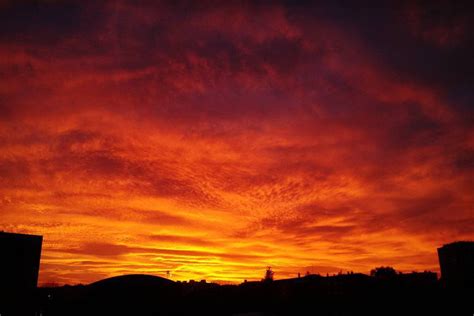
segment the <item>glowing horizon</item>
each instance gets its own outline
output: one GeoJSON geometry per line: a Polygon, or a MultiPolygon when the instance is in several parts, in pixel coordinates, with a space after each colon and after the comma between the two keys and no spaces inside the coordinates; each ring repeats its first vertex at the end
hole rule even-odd
{"type": "Polygon", "coordinates": [[[474,126],[469,72],[472,68],[468,11],[436,20],[421,7],[402,3],[398,9],[379,7],[369,12],[329,5],[307,5],[236,3],[176,5],[169,2],[135,5],[127,0],[92,3],[49,1],[39,3],[0,1],[0,230],[44,235],[39,283],[87,283],[119,274],[146,273],[165,277],[168,270],[173,280],[201,280],[231,282],[262,279],[266,266],[272,266],[277,279],[310,273],[367,272],[377,266],[391,266],[401,271],[439,271],[436,247],[457,240],[474,239],[474,126]]]}

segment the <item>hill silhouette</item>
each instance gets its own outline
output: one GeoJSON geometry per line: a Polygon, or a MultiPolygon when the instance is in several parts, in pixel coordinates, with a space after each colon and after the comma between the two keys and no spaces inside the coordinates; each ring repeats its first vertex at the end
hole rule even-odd
{"type": "Polygon", "coordinates": [[[43,300],[47,302],[44,307],[44,315],[162,315],[166,315],[171,307],[168,303],[181,295],[176,282],[160,277],[151,275],[139,274],[132,274],[112,277],[95,282],[88,285],[64,287],[60,288],[52,288],[47,291],[43,291],[43,300]]]}
{"type": "Polygon", "coordinates": [[[143,288],[157,288],[172,285],[175,283],[174,281],[164,278],[152,275],[140,274],[131,274],[127,275],[124,275],[112,277],[100,280],[96,282],[89,284],[88,287],[93,288],[97,290],[102,290],[106,291],[122,289],[125,290],[131,290],[143,288]]]}

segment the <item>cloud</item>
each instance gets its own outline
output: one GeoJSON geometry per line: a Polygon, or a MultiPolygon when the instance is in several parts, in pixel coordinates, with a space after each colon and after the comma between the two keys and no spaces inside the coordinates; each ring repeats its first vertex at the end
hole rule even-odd
{"type": "Polygon", "coordinates": [[[41,281],[88,282],[104,276],[137,272],[162,274],[171,269],[176,279],[201,278],[237,281],[260,278],[267,264],[275,267],[281,277],[293,276],[309,267],[332,273],[341,269],[367,272],[376,265],[390,264],[401,270],[437,269],[436,246],[457,239],[472,239],[472,210],[474,130],[472,126],[472,48],[470,11],[446,4],[433,11],[431,6],[407,3],[358,8],[350,4],[294,3],[140,3],[117,1],[102,4],[75,2],[4,2],[0,7],[0,182],[1,229],[45,235],[41,281]]]}

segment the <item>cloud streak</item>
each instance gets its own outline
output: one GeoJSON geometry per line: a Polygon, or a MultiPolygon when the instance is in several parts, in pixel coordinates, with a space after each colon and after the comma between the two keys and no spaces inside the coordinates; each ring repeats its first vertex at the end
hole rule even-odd
{"type": "Polygon", "coordinates": [[[164,276],[170,270],[174,279],[205,278],[210,280],[239,282],[245,279],[260,279],[267,264],[273,266],[280,278],[307,272],[333,273],[342,269],[367,272],[376,265],[393,265],[403,271],[437,269],[436,247],[452,240],[473,238],[474,138],[472,103],[472,26],[467,11],[447,4],[439,10],[402,3],[393,8],[381,6],[370,10],[330,4],[180,3],[165,2],[136,4],[128,1],[97,3],[66,2],[4,2],[0,7],[0,140],[0,229],[45,235],[40,282],[83,283],[122,273],[151,273],[164,276]]]}

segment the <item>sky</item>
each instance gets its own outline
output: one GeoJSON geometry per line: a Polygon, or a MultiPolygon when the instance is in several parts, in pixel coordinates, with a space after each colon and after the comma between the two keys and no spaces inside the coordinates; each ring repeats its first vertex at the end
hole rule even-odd
{"type": "Polygon", "coordinates": [[[146,273],[178,280],[201,279],[223,283],[262,279],[267,266],[272,266],[277,280],[307,273],[369,272],[374,267],[388,265],[405,272],[429,270],[439,272],[436,248],[453,241],[474,239],[474,52],[473,5],[434,1],[428,4],[415,1],[380,2],[372,5],[340,2],[266,1],[49,1],[0,1],[0,230],[44,235],[39,283],[78,284],[127,273],[146,273]]]}

